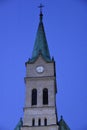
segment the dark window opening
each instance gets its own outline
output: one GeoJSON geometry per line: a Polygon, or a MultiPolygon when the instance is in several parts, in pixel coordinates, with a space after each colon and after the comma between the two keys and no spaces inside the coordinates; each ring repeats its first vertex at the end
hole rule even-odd
{"type": "Polygon", "coordinates": [[[47,119],[45,117],[44,121],[44,125],[47,126],[47,119]]]}
{"type": "Polygon", "coordinates": [[[41,126],[41,119],[39,119],[38,122],[38,126],[41,126]]]}
{"type": "Polygon", "coordinates": [[[45,117],[44,121],[44,125],[47,126],[47,119],[45,117]]]}
{"type": "Polygon", "coordinates": [[[48,90],[49,89],[45,88],[43,90],[43,103],[44,105],[48,105],[48,90]]]}
{"type": "Polygon", "coordinates": [[[35,119],[32,119],[32,126],[35,126],[35,119]]]}
{"type": "Polygon", "coordinates": [[[32,105],[37,105],[37,91],[38,90],[34,89],[32,91],[32,105]]]}

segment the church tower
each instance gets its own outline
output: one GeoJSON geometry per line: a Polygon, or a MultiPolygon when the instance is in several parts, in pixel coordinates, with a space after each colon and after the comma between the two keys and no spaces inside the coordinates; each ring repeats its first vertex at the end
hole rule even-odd
{"type": "MultiPolygon", "coordinates": [[[[46,37],[44,29],[42,9],[40,11],[40,19],[35,42],[33,50],[31,59],[30,59],[25,63],[26,67],[26,71],[25,82],[26,92],[25,97],[24,116],[22,121],[22,118],[15,129],[16,130],[61,130],[70,130],[68,129],[62,129],[62,127],[60,128],[61,123],[62,125],[63,119],[58,123],[58,120],[56,106],[56,96],[57,90],[56,79],[56,75],[55,62],[53,58],[51,58],[50,54],[46,37]]],[[[42,8],[42,6],[41,4],[40,8],[42,8]]]]}
{"type": "Polygon", "coordinates": [[[32,58],[27,62],[26,63],[26,75],[25,79],[26,89],[26,97],[24,110],[23,127],[22,126],[21,130],[58,130],[57,120],[56,103],[56,91],[57,93],[56,86],[56,80],[55,67],[55,63],[53,59],[51,59],[47,42],[44,29],[43,20],[43,15],[41,10],[40,15],[40,20],[35,42],[34,47],[32,54],[32,58]]]}

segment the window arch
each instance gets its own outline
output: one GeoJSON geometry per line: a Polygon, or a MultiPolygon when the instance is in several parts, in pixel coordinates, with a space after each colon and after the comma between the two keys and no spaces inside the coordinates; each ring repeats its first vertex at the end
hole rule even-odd
{"type": "Polygon", "coordinates": [[[34,89],[32,91],[32,105],[37,105],[37,91],[38,90],[34,89]]]}
{"type": "Polygon", "coordinates": [[[35,126],[35,119],[33,117],[32,122],[32,126],[35,126]]]}
{"type": "Polygon", "coordinates": [[[38,122],[38,126],[41,126],[41,119],[39,119],[38,122]]]}
{"type": "Polygon", "coordinates": [[[43,104],[46,105],[48,104],[48,90],[49,89],[45,88],[43,90],[43,104]]]}
{"type": "Polygon", "coordinates": [[[47,119],[45,117],[44,121],[44,125],[47,126],[47,119]]]}

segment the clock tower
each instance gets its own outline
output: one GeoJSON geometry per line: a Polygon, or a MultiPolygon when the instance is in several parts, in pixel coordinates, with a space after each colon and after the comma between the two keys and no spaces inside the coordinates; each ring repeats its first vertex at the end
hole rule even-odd
{"type": "Polygon", "coordinates": [[[60,125],[62,125],[63,118],[58,124],[58,119],[56,107],[56,96],[57,90],[56,77],[56,73],[55,62],[53,58],[51,58],[50,54],[46,37],[44,29],[43,21],[43,17],[42,10],[40,10],[40,19],[35,41],[31,59],[30,59],[25,63],[26,67],[26,75],[24,79],[25,81],[25,85],[26,89],[25,98],[24,112],[23,121],[22,118],[15,129],[16,130],[70,130],[68,129],[64,129],[62,126],[60,129],[60,125]]]}
{"type": "Polygon", "coordinates": [[[40,14],[40,19],[39,26],[37,32],[36,38],[33,50],[31,59],[29,59],[26,63],[26,75],[25,79],[26,91],[26,97],[24,109],[23,128],[22,126],[21,130],[58,130],[59,128],[57,121],[58,120],[57,118],[56,103],[56,91],[57,93],[56,84],[55,65],[55,63],[53,59],[51,59],[47,42],[45,34],[44,27],[42,19],[43,19],[43,15],[41,11],[40,14]]]}

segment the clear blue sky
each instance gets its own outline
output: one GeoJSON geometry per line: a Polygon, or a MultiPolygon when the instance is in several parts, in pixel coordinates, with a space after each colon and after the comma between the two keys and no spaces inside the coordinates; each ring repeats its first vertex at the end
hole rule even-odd
{"type": "Polygon", "coordinates": [[[25,96],[25,88],[24,79],[26,71],[25,64],[28,58],[31,58],[32,51],[39,21],[39,10],[37,7],[40,3],[44,3],[45,7],[43,11],[44,17],[44,23],[46,35],[51,55],[54,56],[56,62],[57,84],[58,89],[57,100],[57,105],[58,117],[60,120],[60,115],[63,115],[64,119],[68,124],[71,130],[87,130],[87,0],[47,0],[37,0],[39,1],[33,0],[0,0],[0,62],[0,119],[0,130],[13,130],[20,118],[23,117],[23,111],[25,96]]]}

